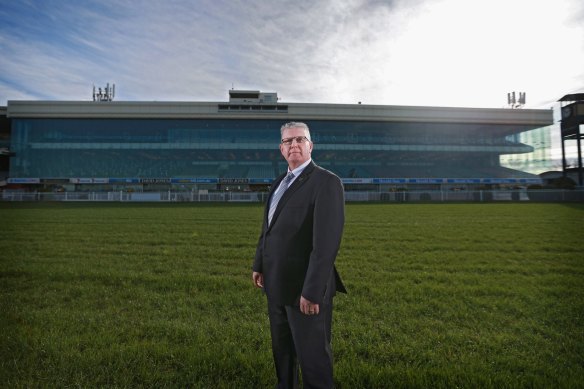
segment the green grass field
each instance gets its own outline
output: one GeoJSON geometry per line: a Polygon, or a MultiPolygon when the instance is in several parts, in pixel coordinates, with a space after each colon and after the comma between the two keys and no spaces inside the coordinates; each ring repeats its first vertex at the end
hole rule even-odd
{"type": "MultiPolygon", "coordinates": [[[[125,387],[272,388],[274,381],[265,298],[251,284],[251,265],[260,226],[261,205],[0,203],[0,385],[4,387],[125,387]]],[[[347,224],[337,266],[351,294],[336,297],[333,329],[336,383],[339,388],[584,388],[584,205],[509,204],[347,204],[347,224]]]]}

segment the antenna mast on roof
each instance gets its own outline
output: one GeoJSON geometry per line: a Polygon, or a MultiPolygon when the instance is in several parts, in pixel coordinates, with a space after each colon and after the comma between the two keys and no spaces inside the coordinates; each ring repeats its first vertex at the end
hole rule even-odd
{"type": "Polygon", "coordinates": [[[519,92],[519,97],[517,100],[516,96],[516,92],[514,91],[507,94],[508,102],[509,107],[513,109],[518,108],[522,108],[526,103],[526,93],[524,92],[519,92]]]}
{"type": "Polygon", "coordinates": [[[93,87],[93,101],[98,102],[106,102],[113,101],[113,100],[115,96],[115,84],[112,84],[112,85],[111,89],[109,83],[107,83],[105,89],[104,87],[103,91],[101,87],[96,90],[96,88],[94,84],[93,87]]]}

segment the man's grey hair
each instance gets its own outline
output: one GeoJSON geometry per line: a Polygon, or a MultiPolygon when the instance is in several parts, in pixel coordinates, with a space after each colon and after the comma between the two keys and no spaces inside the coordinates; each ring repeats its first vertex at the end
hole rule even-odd
{"type": "Polygon", "coordinates": [[[306,138],[310,141],[311,141],[310,131],[308,125],[302,122],[289,122],[281,126],[281,136],[283,139],[283,132],[287,129],[296,128],[300,128],[304,130],[306,138]]]}

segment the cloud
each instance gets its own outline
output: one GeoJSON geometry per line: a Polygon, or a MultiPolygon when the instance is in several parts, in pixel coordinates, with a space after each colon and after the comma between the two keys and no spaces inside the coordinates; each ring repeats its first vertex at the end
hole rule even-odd
{"type": "Polygon", "coordinates": [[[144,1],[139,7],[131,0],[108,0],[76,2],[10,2],[0,12],[0,105],[23,96],[34,99],[90,100],[92,84],[116,83],[116,100],[226,100],[228,88],[276,91],[284,101],[346,103],[476,106],[496,107],[505,105],[508,91],[525,91],[534,106],[551,103],[565,93],[584,87],[584,6],[575,0],[539,1],[517,0],[468,1],[456,0],[383,1],[379,0],[263,1],[144,1]]]}

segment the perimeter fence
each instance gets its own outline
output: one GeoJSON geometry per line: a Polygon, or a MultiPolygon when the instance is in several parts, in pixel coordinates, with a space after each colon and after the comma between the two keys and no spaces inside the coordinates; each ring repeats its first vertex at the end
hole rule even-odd
{"type": "MultiPolygon", "coordinates": [[[[523,202],[527,201],[538,202],[584,202],[584,190],[509,190],[505,191],[465,190],[463,191],[409,191],[387,192],[355,191],[345,192],[345,199],[349,202],[394,202],[398,203],[419,202],[491,202],[508,201],[523,202]]],[[[264,203],[267,199],[268,192],[222,192],[204,193],[173,191],[151,192],[128,192],[122,191],[100,192],[38,192],[3,191],[0,196],[0,200],[8,202],[15,201],[29,201],[33,202],[52,201],[101,202],[252,202],[264,203]]]]}

